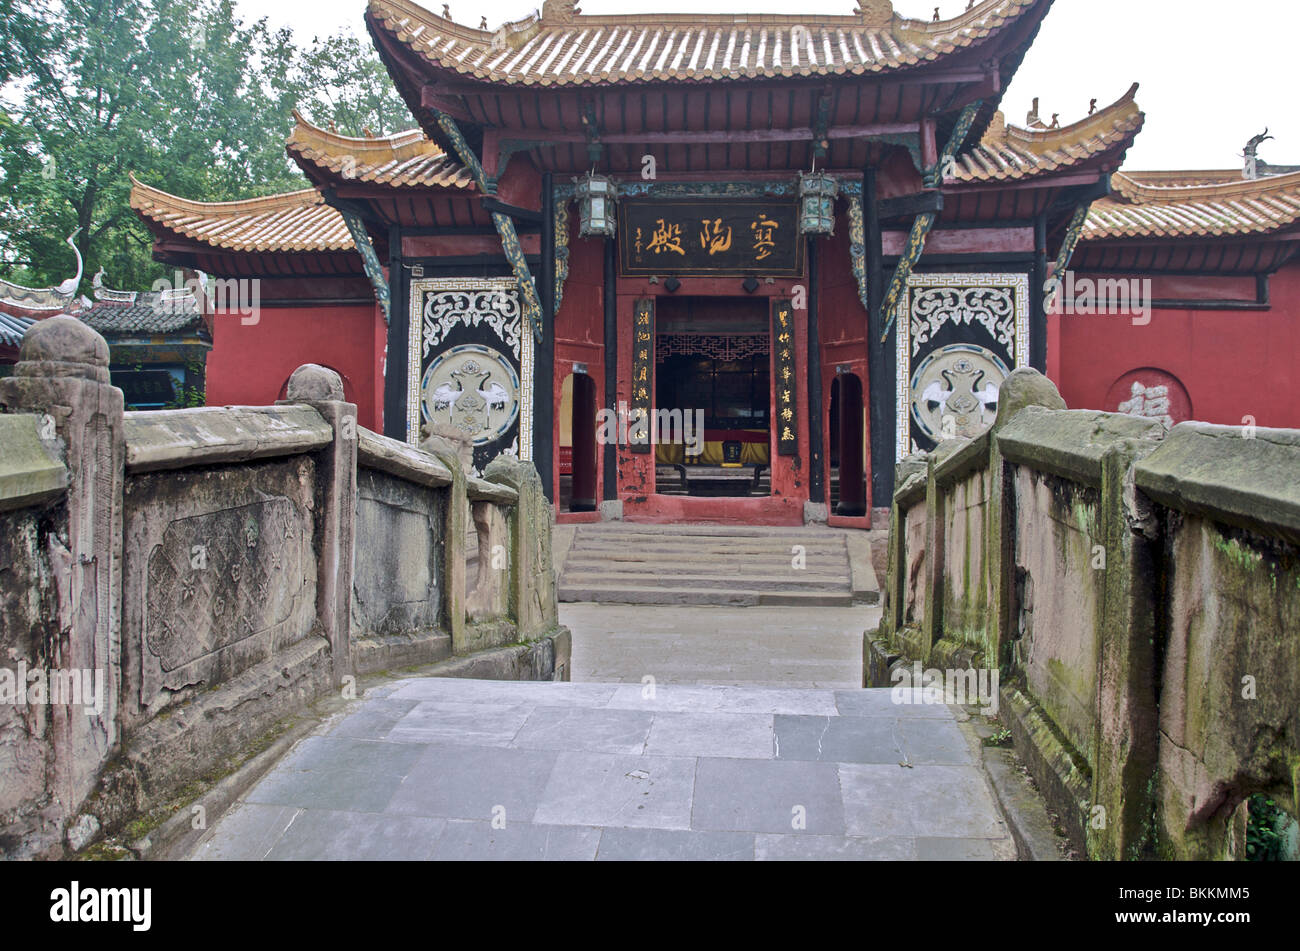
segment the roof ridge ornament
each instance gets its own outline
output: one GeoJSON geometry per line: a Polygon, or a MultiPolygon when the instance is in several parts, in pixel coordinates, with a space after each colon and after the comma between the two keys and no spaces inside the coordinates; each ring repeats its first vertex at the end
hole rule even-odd
{"type": "Polygon", "coordinates": [[[576,5],[576,0],[545,0],[542,6],[541,17],[542,21],[548,24],[568,24],[574,22],[575,18],[581,15],[581,11],[576,5]]]}
{"type": "Polygon", "coordinates": [[[854,12],[860,19],[864,26],[875,29],[885,29],[892,25],[895,15],[892,0],[860,0],[854,12]]]}
{"type": "Polygon", "coordinates": [[[994,112],[982,138],[981,144],[996,146],[1006,145],[1007,140],[1007,127],[1005,114],[999,110],[994,112]]]}
{"type": "MultiPolygon", "coordinates": [[[[531,40],[540,30],[545,14],[535,11],[520,20],[505,22],[493,34],[490,41],[490,49],[497,51],[506,49],[517,50],[531,40]]],[[[572,2],[568,5],[572,8],[572,2]]]]}
{"type": "Polygon", "coordinates": [[[1264,132],[1251,138],[1245,148],[1243,155],[1245,159],[1245,164],[1243,172],[1243,180],[1256,180],[1259,176],[1257,149],[1263,142],[1275,138],[1269,134],[1269,128],[1265,127],[1264,132]]]}
{"type": "Polygon", "coordinates": [[[104,285],[103,278],[106,272],[105,268],[101,266],[92,279],[93,294],[97,301],[131,304],[136,302],[138,295],[137,291],[126,291],[111,289],[104,285]]]}

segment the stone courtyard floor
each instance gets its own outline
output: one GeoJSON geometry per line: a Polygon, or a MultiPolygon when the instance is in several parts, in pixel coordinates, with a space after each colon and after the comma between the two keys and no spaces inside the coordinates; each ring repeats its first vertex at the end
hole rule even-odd
{"type": "Polygon", "coordinates": [[[298,745],[211,829],[192,854],[195,859],[571,859],[1012,859],[1015,849],[979,763],[976,742],[948,707],[894,703],[889,690],[655,684],[531,683],[419,678],[379,686],[298,745]]]}

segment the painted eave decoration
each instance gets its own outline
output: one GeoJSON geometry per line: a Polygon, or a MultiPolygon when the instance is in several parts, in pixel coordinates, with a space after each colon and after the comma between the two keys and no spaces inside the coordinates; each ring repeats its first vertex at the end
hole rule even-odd
{"type": "Polygon", "coordinates": [[[1051,0],[982,0],[955,18],[931,22],[901,18],[887,0],[860,0],[855,15],[805,17],[800,15],[651,14],[582,16],[570,0],[546,0],[541,13],[494,30],[475,29],[434,14],[409,0],[370,0],[366,14],[373,27],[386,33],[434,67],[483,82],[543,86],[590,85],[658,81],[717,81],[810,76],[869,75],[920,66],[975,47],[1028,18],[1042,19],[1051,0]]]}

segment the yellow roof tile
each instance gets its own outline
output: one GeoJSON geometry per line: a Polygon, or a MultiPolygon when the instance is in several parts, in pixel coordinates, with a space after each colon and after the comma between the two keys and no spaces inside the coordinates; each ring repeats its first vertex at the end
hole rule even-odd
{"type": "Polygon", "coordinates": [[[1300,224],[1300,172],[1243,181],[1240,172],[1169,172],[1114,174],[1112,196],[1093,203],[1082,237],[1086,242],[1129,238],[1219,237],[1269,234],[1300,224]],[[1206,182],[1201,184],[1163,184],[1182,180],[1206,182]]]}
{"type": "Polygon", "coordinates": [[[1006,125],[999,112],[980,143],[957,158],[955,180],[965,183],[1000,182],[1020,180],[1077,166],[1106,152],[1127,150],[1142,127],[1145,118],[1135,100],[1138,86],[1135,82],[1119,100],[1078,122],[1055,129],[1032,130],[1006,125]]]}
{"type": "Polygon", "coordinates": [[[954,19],[932,22],[900,18],[881,0],[860,1],[861,15],[843,16],[683,14],[576,16],[571,4],[547,2],[542,13],[491,31],[474,29],[436,15],[410,0],[369,0],[369,20],[433,65],[484,82],[551,86],[662,80],[701,80],[869,74],[912,66],[976,45],[1036,7],[1046,11],[1042,0],[982,0],[954,19]]]}
{"type": "Polygon", "coordinates": [[[418,187],[472,189],[475,185],[472,175],[418,129],[381,137],[350,137],[313,125],[295,110],[296,124],[288,139],[287,150],[302,166],[310,165],[331,176],[353,181],[404,187],[418,187]]]}
{"type": "Polygon", "coordinates": [[[252,252],[324,252],[353,250],[354,245],[340,213],[326,203],[315,188],[232,202],[202,202],[185,199],[141,183],[132,175],[131,207],[145,218],[178,235],[222,250],[252,252]]]}

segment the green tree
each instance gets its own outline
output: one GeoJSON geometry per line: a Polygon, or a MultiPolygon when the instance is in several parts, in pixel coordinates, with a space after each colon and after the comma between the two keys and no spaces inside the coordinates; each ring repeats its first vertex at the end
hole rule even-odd
{"type": "Polygon", "coordinates": [[[264,19],[248,24],[236,17],[229,0],[0,0],[0,20],[7,38],[0,48],[0,80],[9,80],[0,115],[0,275],[36,286],[59,283],[75,271],[75,257],[64,241],[77,228],[76,244],[85,262],[83,290],[98,267],[105,267],[111,286],[145,288],[167,269],[151,260],[151,237],[129,206],[129,173],[164,190],[200,200],[230,200],[306,186],[305,180],[284,154],[294,106],[348,130],[409,125],[409,117],[374,53],[349,35],[313,42],[307,50],[296,48],[289,30],[272,31],[264,19]]]}
{"type": "Polygon", "coordinates": [[[353,34],[341,33],[324,39],[313,38],[311,45],[302,52],[298,66],[297,100],[310,121],[322,126],[333,124],[340,133],[360,136],[368,129],[376,135],[402,131],[415,125],[408,108],[398,95],[386,69],[372,49],[353,34]]]}

